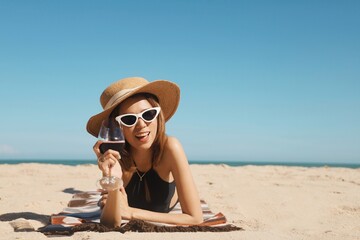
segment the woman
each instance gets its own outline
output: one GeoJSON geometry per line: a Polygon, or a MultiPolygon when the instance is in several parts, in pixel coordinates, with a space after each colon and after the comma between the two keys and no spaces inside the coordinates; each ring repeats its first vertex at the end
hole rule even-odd
{"type": "Polygon", "coordinates": [[[169,120],[176,110],[180,99],[180,91],[177,85],[168,81],[161,80],[150,82],[142,78],[134,77],[120,80],[110,85],[102,94],[100,100],[104,111],[90,118],[87,125],[88,132],[97,138],[102,120],[107,119],[115,119],[119,122],[124,134],[126,143],[123,151],[120,153],[111,149],[102,154],[99,149],[101,141],[97,142],[93,148],[98,160],[98,166],[104,176],[108,176],[111,170],[111,175],[122,178],[124,186],[119,189],[105,193],[101,200],[102,209],[101,222],[110,227],[120,226],[122,219],[135,219],[181,225],[194,225],[202,222],[202,214],[199,197],[192,177],[187,159],[181,144],[176,138],[165,135],[165,121],[169,120]],[[169,212],[178,201],[181,205],[182,214],[170,214],[169,212]]]}

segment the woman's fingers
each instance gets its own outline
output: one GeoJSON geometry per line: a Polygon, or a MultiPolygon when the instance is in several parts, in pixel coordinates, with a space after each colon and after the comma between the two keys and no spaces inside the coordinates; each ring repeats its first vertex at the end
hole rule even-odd
{"type": "Polygon", "coordinates": [[[99,164],[98,164],[100,169],[103,173],[103,176],[110,176],[111,174],[111,169],[115,164],[116,160],[113,159],[113,157],[108,157],[110,158],[106,158],[103,162],[99,162],[99,164]]]}
{"type": "Polygon", "coordinates": [[[105,154],[110,154],[114,156],[116,160],[120,160],[121,158],[121,156],[119,152],[115,150],[110,149],[106,151],[105,154]]]}
{"type": "MultiPolygon", "coordinates": [[[[93,151],[94,151],[98,159],[99,158],[100,158],[102,154],[100,150],[100,145],[104,142],[100,140],[98,140],[93,147],[93,151]]],[[[119,152],[115,150],[110,149],[108,150],[103,154],[109,153],[113,154],[116,158],[117,159],[121,159],[120,153],[119,152]]]]}
{"type": "Polygon", "coordinates": [[[104,194],[100,200],[99,199],[98,205],[101,209],[105,206],[108,196],[107,194],[104,194]]]}
{"type": "Polygon", "coordinates": [[[118,157],[121,155],[116,151],[112,150],[109,150],[104,153],[106,154],[101,155],[98,159],[98,165],[99,169],[103,172],[103,176],[108,176],[112,175],[110,172],[114,166],[118,165],[118,167],[116,169],[120,168],[120,165],[118,161],[118,157]]]}
{"type": "Polygon", "coordinates": [[[121,178],[122,177],[122,173],[121,168],[119,161],[121,157],[119,152],[111,149],[107,150],[103,155],[100,151],[100,145],[104,142],[100,140],[98,140],[93,147],[93,151],[94,151],[97,157],[98,161],[98,166],[101,171],[102,171],[104,177],[105,176],[117,176],[121,178]]]}
{"type": "Polygon", "coordinates": [[[108,191],[103,189],[100,189],[101,192],[100,193],[101,196],[109,194],[108,193],[108,191]]]}
{"type": "Polygon", "coordinates": [[[93,147],[93,151],[94,151],[98,159],[101,155],[101,153],[99,147],[102,143],[102,141],[100,140],[98,140],[93,147]]]}

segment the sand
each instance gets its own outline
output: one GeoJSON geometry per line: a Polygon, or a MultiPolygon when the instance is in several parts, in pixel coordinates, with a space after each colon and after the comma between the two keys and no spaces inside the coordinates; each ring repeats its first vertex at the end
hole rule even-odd
{"type": "MultiPolygon", "coordinates": [[[[123,234],[116,232],[105,233],[87,232],[78,232],[69,237],[61,237],[60,239],[170,239],[226,239],[360,239],[360,169],[333,168],[327,167],[312,168],[273,166],[254,166],[232,167],[225,165],[190,165],[199,191],[200,197],[206,200],[213,212],[221,212],[225,214],[229,222],[245,229],[241,231],[222,233],[138,233],[130,232],[123,234]]],[[[96,165],[86,165],[72,166],[31,163],[33,164],[0,165],[0,239],[49,239],[44,234],[35,231],[25,232],[14,232],[14,224],[30,224],[35,230],[47,223],[49,215],[60,212],[66,205],[75,191],[87,191],[96,189],[95,183],[100,174],[96,165]]]]}

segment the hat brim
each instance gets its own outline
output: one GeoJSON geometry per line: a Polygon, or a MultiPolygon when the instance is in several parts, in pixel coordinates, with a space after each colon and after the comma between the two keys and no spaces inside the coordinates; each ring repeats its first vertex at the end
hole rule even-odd
{"type": "Polygon", "coordinates": [[[160,106],[164,115],[165,121],[167,121],[173,116],[177,109],[180,99],[180,90],[177,84],[164,80],[157,80],[149,83],[138,88],[130,92],[124,96],[118,99],[113,103],[111,107],[93,116],[88,120],[86,129],[89,133],[95,137],[97,137],[103,120],[109,117],[110,113],[114,110],[115,107],[128,98],[136,94],[141,93],[149,93],[154,95],[158,98],[160,106]]]}

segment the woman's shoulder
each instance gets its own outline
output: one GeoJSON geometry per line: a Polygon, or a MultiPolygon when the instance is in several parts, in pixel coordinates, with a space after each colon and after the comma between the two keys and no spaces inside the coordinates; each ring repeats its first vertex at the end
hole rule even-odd
{"type": "Polygon", "coordinates": [[[182,162],[187,161],[187,159],[184,150],[180,141],[175,137],[169,136],[164,147],[163,158],[163,160],[171,165],[172,165],[176,162],[182,162]]]}
{"type": "MultiPolygon", "coordinates": [[[[186,164],[187,160],[185,153],[180,142],[176,137],[168,136],[165,144],[163,150],[162,154],[161,159],[155,167],[155,169],[158,173],[161,178],[165,179],[169,178],[169,173],[170,173],[174,171],[174,169],[177,169],[184,164],[186,164]]],[[[171,176],[169,181],[173,181],[171,176]]]]}
{"type": "Polygon", "coordinates": [[[182,145],[179,140],[175,137],[171,136],[169,136],[168,135],[167,140],[164,147],[165,152],[171,152],[182,151],[182,145]]]}

